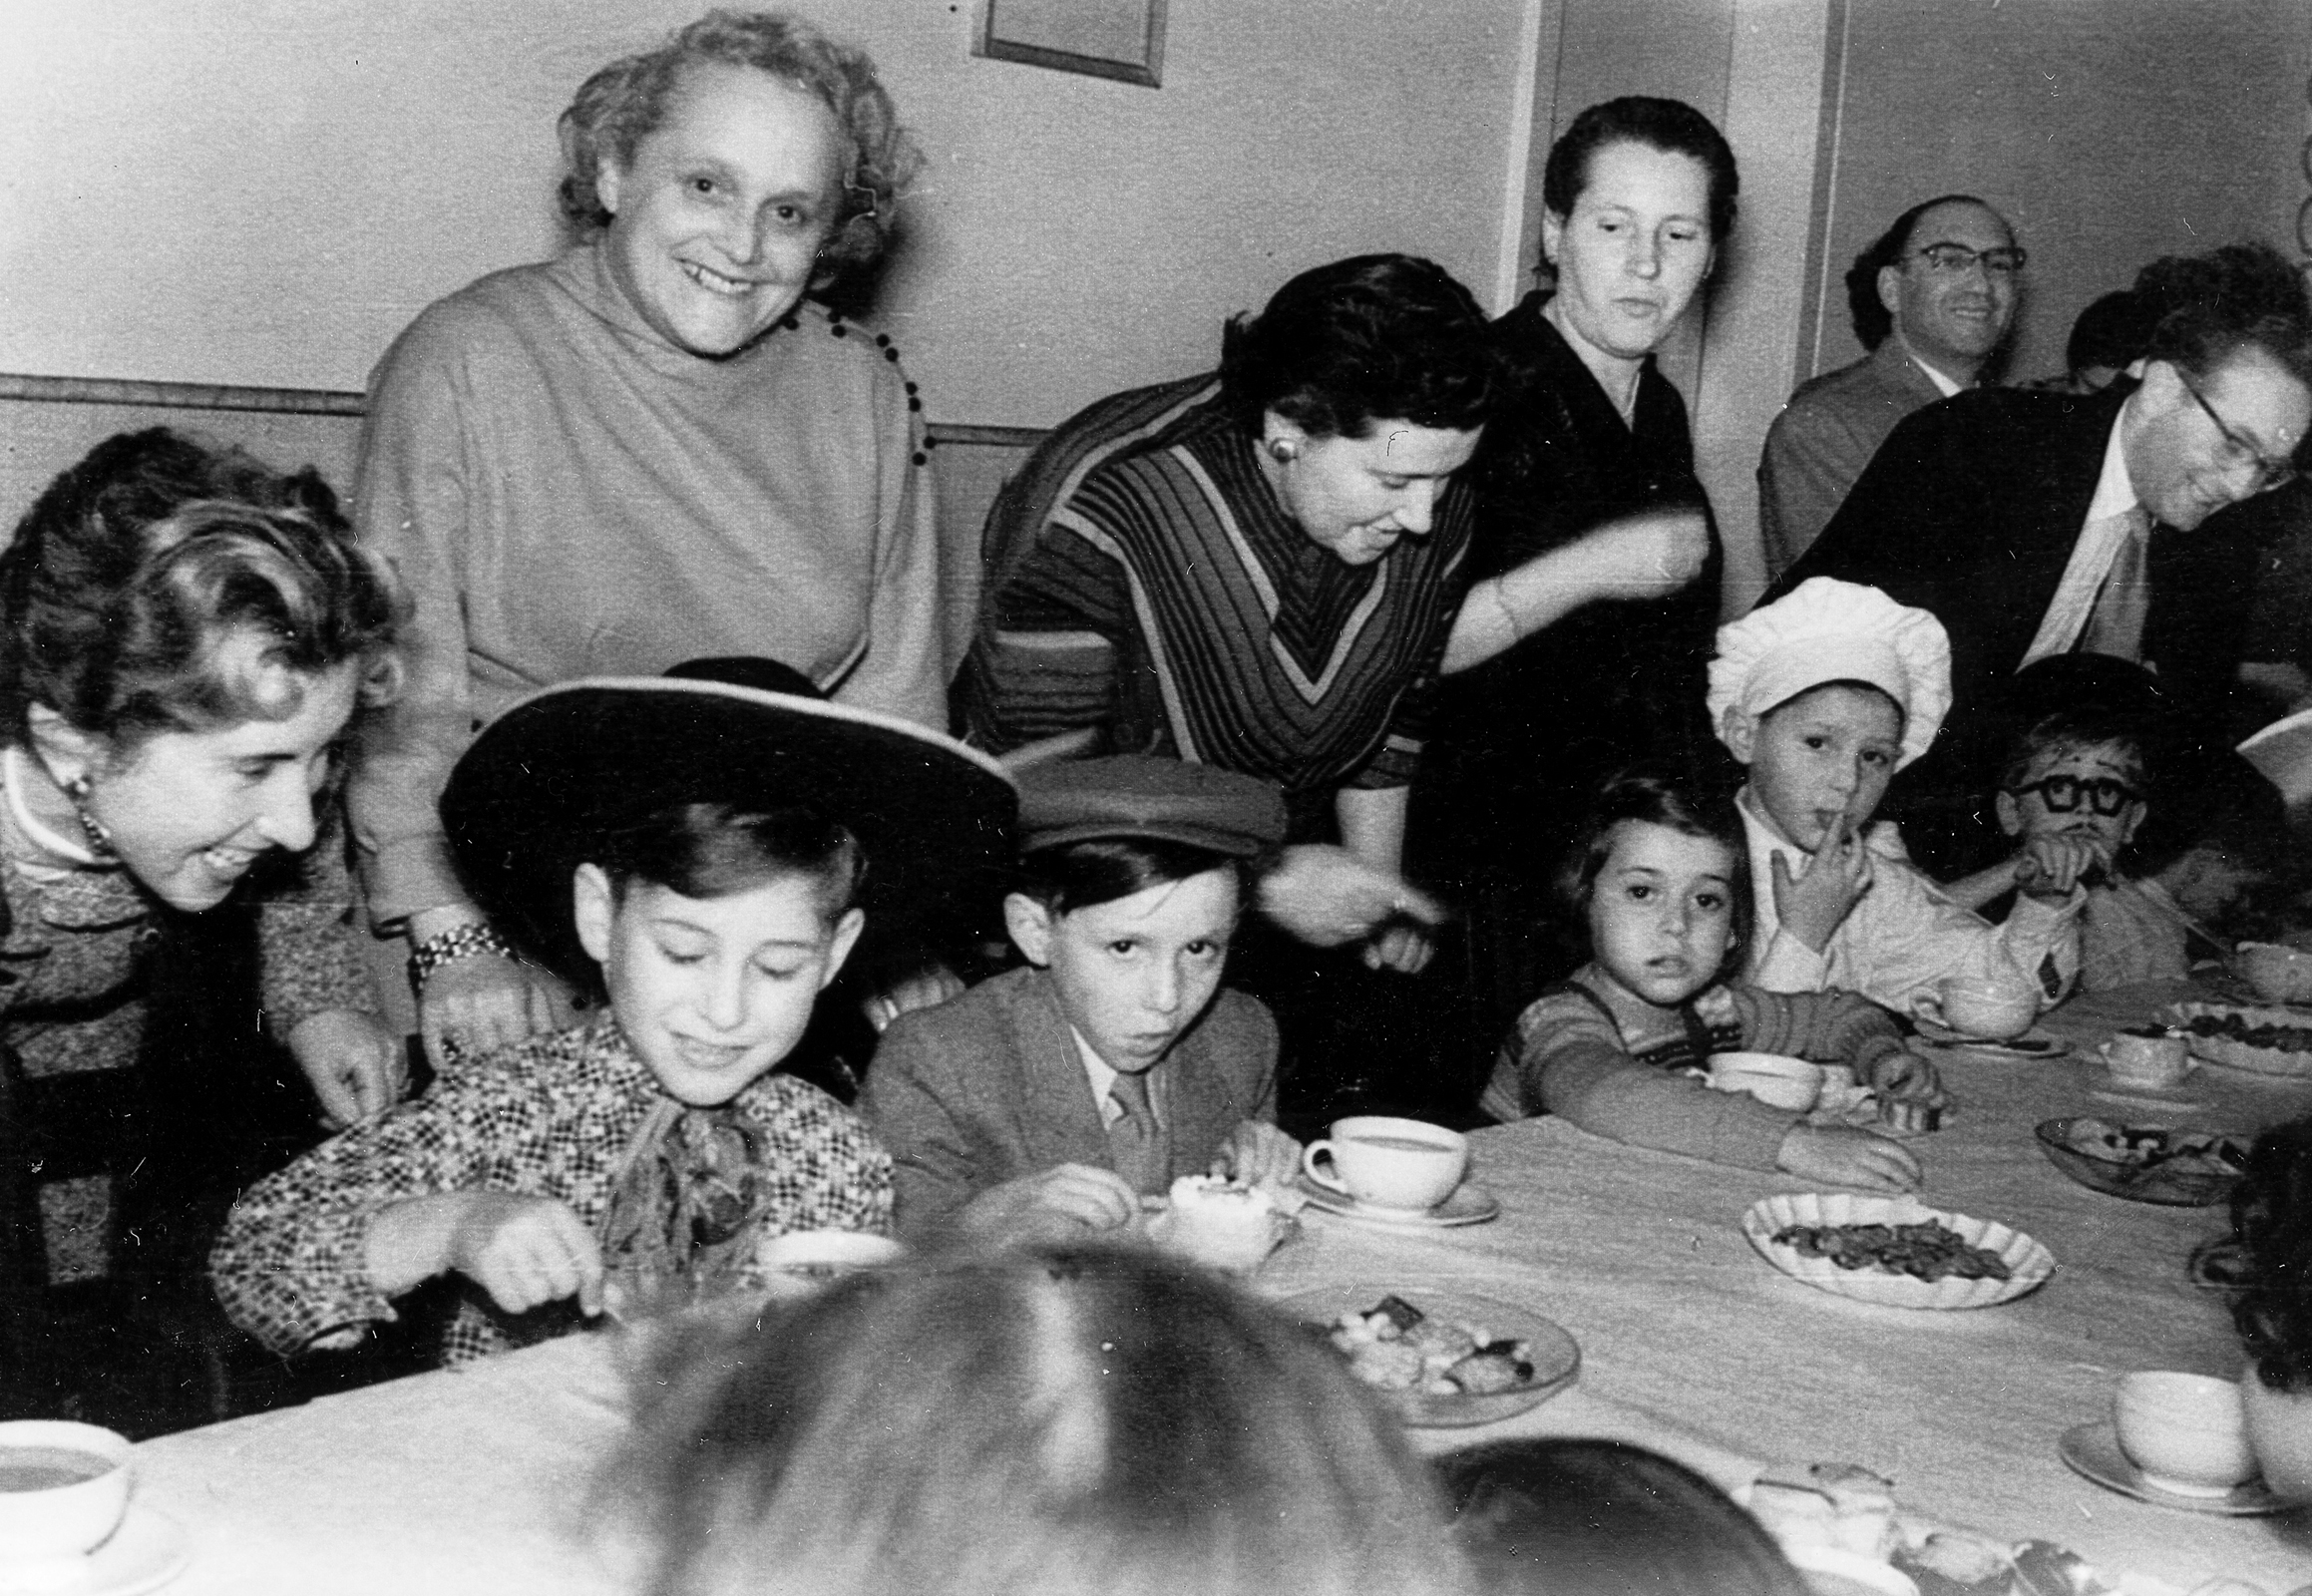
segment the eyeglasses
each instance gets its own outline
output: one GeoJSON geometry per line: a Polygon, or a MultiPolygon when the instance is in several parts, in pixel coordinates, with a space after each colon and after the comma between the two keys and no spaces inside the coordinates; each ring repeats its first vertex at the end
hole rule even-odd
{"type": "Polygon", "coordinates": [[[2186,380],[2183,385],[2222,437],[2222,446],[2216,455],[2220,467],[2228,473],[2252,462],[2255,470],[2250,493],[2260,493],[2287,484],[2299,474],[2293,460],[2274,460],[2263,455],[2253,442],[2238,433],[2221,417],[2195,385],[2186,380]]]}
{"type": "Polygon", "coordinates": [[[1913,251],[1914,257],[1924,259],[1937,274],[1953,276],[1963,274],[1980,262],[1988,274],[2003,277],[2011,277],[2020,273],[2028,262],[2028,252],[2022,246],[2006,246],[1981,251],[1953,242],[1937,242],[1913,251]]]}
{"type": "Polygon", "coordinates": [[[2081,809],[2084,800],[2096,815],[2109,817],[2120,814],[2130,804],[2140,800],[2140,792],[2117,778],[2107,777],[2083,778],[2067,774],[2055,774],[2013,789],[2017,795],[2038,793],[2049,812],[2068,813],[2081,809]]]}

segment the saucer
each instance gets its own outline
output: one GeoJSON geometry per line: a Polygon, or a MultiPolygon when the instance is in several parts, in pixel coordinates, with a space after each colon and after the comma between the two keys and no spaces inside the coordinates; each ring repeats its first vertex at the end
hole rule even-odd
{"type": "Polygon", "coordinates": [[[2044,1027],[2036,1025],[2018,1037],[2003,1041],[1968,1036],[1923,1018],[1914,1019],[1920,1039],[1938,1048],[1976,1053],[1986,1056],[2019,1060],[2037,1060],[2062,1056],[2070,1051],[2070,1044],[2044,1027]]]}
{"type": "Polygon", "coordinates": [[[2114,1083],[2092,1089],[2091,1096],[2124,1106],[2142,1106],[2169,1113],[2197,1112],[2208,1107],[2206,1099],[2179,1094],[2172,1094],[2149,1087],[2126,1087],[2114,1083]]]}
{"type": "Polygon", "coordinates": [[[50,1576],[32,1580],[15,1580],[6,1566],[0,1564],[0,1596],[137,1596],[163,1585],[183,1571],[189,1559],[189,1536],[183,1525],[167,1513],[132,1499],[119,1529],[95,1551],[80,1561],[80,1566],[56,1575],[56,1563],[44,1565],[50,1576]]]}
{"type": "Polygon", "coordinates": [[[1316,1184],[1303,1175],[1294,1188],[1308,1199],[1309,1206],[1353,1221],[1395,1227],[1418,1228],[1450,1228],[1487,1222],[1500,1215],[1500,1204],[1491,1192],[1472,1180],[1465,1180],[1447,1199],[1427,1211],[1390,1208],[1365,1203],[1316,1184]]]}
{"type": "Polygon", "coordinates": [[[2220,1496],[2189,1496],[2165,1490],[2148,1483],[2119,1447],[2115,1424],[2108,1419],[2078,1424],[2063,1435],[2059,1449],[2064,1462],[2082,1476],[2103,1487],[2145,1502],[2189,1512],[2234,1517],[2273,1515],[2287,1511],[2294,1505],[2273,1494],[2260,1478],[2252,1478],[2220,1496]]]}

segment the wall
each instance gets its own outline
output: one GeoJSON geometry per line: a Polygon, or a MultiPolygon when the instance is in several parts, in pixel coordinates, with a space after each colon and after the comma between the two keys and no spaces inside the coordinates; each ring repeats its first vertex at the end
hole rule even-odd
{"type": "MultiPolygon", "coordinates": [[[[389,339],[423,304],[489,269],[539,257],[554,248],[555,118],[586,71],[704,9],[696,0],[586,0],[477,7],[464,0],[0,0],[0,371],[353,389],[389,339]]],[[[1347,253],[1398,247],[1429,254],[1495,299],[1504,227],[1521,224],[1519,85],[1541,0],[1172,0],[1161,91],[968,56],[969,0],[811,0],[811,15],[869,46],[933,162],[908,214],[917,232],[886,299],[886,319],[940,420],[1045,426],[1097,395],[1208,363],[1223,316],[1258,305],[1292,271],[1347,253]]]]}

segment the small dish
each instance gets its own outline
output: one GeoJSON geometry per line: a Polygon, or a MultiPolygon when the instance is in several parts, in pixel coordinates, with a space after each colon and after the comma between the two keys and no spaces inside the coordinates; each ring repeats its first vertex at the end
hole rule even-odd
{"type": "Polygon", "coordinates": [[[2064,1462],[2076,1472],[2100,1486],[2141,1501],[2194,1513],[2236,1517],[2272,1515],[2288,1511],[2292,1505],[2270,1491],[2260,1477],[2251,1479],[2220,1496],[2186,1496],[2149,1485],[2119,1447],[2115,1424],[2108,1419],[2085,1422],[2065,1432],[2058,1448],[2064,1462]]]}
{"type": "Polygon", "coordinates": [[[1831,1294],[1892,1307],[1937,1311],[1971,1310],[2004,1304],[2034,1291],[2055,1273],[2055,1260],[2044,1244],[2006,1225],[1928,1208],[1911,1197],[1892,1199],[1851,1195],[1800,1193],[1767,1197],[1750,1206],[1740,1221],[1741,1232],[1760,1256],[1781,1273],[1831,1294]],[[1845,1269],[1825,1258],[1808,1256],[1773,1238],[1790,1227],[1901,1226],[1931,1221],[1939,1222],[1968,1245],[1997,1253],[2008,1269],[2008,1279],[1945,1277],[1930,1281],[1877,1268],[1845,1269]]]}
{"type": "Polygon", "coordinates": [[[1498,1217],[1501,1210],[1499,1201],[1487,1188],[1472,1180],[1465,1180],[1450,1197],[1432,1209],[1420,1211],[1377,1207],[1319,1186],[1303,1177],[1293,1188],[1307,1198],[1309,1207],[1351,1221],[1394,1227],[1422,1229],[1449,1228],[1483,1223],[1498,1217]]]}
{"type": "Polygon", "coordinates": [[[1526,1343],[1534,1374],[1512,1390],[1482,1395],[1429,1396],[1418,1392],[1373,1389],[1406,1425],[1416,1427],[1458,1427],[1495,1421],[1531,1409],[1571,1385],[1580,1369],[1580,1346],[1561,1327],[1537,1313],[1492,1299],[1426,1288],[1363,1284],[1320,1288],[1283,1299],[1278,1308],[1329,1339],[1334,1326],[1344,1315],[1367,1313],[1385,1298],[1395,1296],[1430,1317],[1466,1327],[1480,1327],[1492,1337],[1526,1343]]]}
{"type": "Polygon", "coordinates": [[[2019,1060],[2039,1060],[2062,1056],[2071,1050],[2069,1043],[2043,1026],[2035,1026],[2020,1036],[2004,1041],[1971,1037],[1923,1018],[1915,1018],[1920,1040],[1940,1049],[1969,1052],[1991,1057],[2019,1060]]]}
{"type": "Polygon", "coordinates": [[[2088,1188],[2122,1199],[2166,1206],[2205,1207],[2224,1199],[2241,1179],[2248,1138],[2193,1131],[2116,1126],[2100,1120],[2065,1117],[2042,1121],[2034,1131],[2042,1150],[2059,1171],[2088,1188]],[[2208,1168],[2206,1159],[2194,1157],[2188,1164],[2176,1160],[2201,1153],[2228,1167],[2208,1168]]]}
{"type": "Polygon", "coordinates": [[[190,1559],[190,1538],[184,1526],[168,1513],[132,1499],[121,1524],[111,1537],[62,1578],[57,1577],[55,1563],[42,1565],[39,1580],[13,1580],[7,1567],[0,1564],[0,1596],[138,1596],[164,1585],[182,1572],[190,1559]]]}

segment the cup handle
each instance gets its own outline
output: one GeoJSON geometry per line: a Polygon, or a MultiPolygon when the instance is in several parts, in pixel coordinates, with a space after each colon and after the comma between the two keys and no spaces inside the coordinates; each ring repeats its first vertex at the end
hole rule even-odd
{"type": "Polygon", "coordinates": [[[1330,1163],[1332,1147],[1331,1139],[1321,1139],[1310,1144],[1304,1151],[1302,1165],[1304,1174],[1316,1185],[1340,1195],[1349,1196],[1347,1187],[1336,1174],[1320,1171],[1317,1161],[1322,1154],[1330,1163]]]}
{"type": "Polygon", "coordinates": [[[1939,996],[1930,992],[1917,992],[1912,995],[1909,1004],[1909,1011],[1914,1018],[1923,1018],[1947,1029],[1954,1029],[1944,1015],[1939,996]]]}

